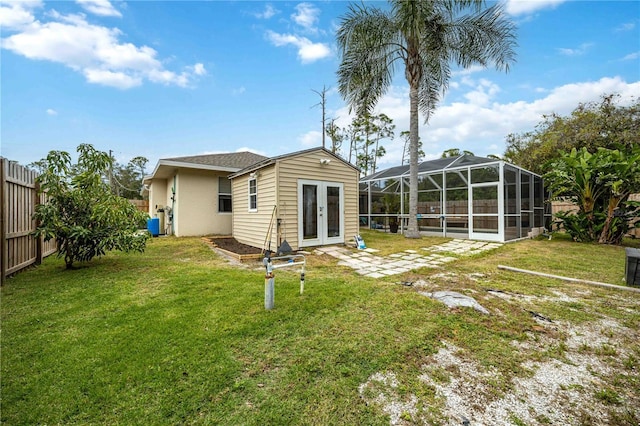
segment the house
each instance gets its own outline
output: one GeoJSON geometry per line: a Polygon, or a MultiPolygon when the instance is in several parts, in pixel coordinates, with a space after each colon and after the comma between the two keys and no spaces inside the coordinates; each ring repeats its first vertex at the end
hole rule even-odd
{"type": "Polygon", "coordinates": [[[173,234],[177,236],[224,235],[231,235],[232,213],[231,186],[228,176],[250,165],[268,159],[263,156],[249,152],[228,153],[170,158],[159,160],[152,174],[144,178],[144,192],[149,194],[149,216],[160,218],[160,234],[173,234]]]}
{"type": "Polygon", "coordinates": [[[352,239],[358,232],[358,185],[359,171],[356,167],[324,148],[315,148],[266,159],[230,175],[233,204],[232,226],[234,238],[242,243],[261,248],[265,245],[275,251],[285,240],[294,251],[309,246],[344,243],[352,239]]]}
{"type": "Polygon", "coordinates": [[[359,169],[327,150],[319,147],[270,158],[246,152],[160,159],[152,174],[144,178],[145,191],[149,196],[149,215],[161,219],[160,232],[178,236],[231,235],[242,243],[260,248],[266,247],[275,252],[285,240],[293,251],[305,247],[348,242],[358,231],[358,189],[359,169]]]}
{"type": "MultiPolygon", "coordinates": [[[[544,182],[540,176],[499,159],[462,155],[421,162],[418,167],[418,207],[417,216],[419,229],[422,234],[503,242],[538,234],[545,224],[549,230],[550,216],[549,204],[545,202],[544,182]]],[[[360,195],[359,206],[361,223],[376,228],[391,228],[390,224],[399,222],[401,229],[407,226],[409,214],[409,165],[402,165],[379,171],[360,180],[360,195]]]]}

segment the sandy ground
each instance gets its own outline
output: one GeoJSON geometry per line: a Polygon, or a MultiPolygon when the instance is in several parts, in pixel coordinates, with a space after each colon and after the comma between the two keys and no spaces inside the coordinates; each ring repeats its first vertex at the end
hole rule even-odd
{"type": "MultiPolygon", "coordinates": [[[[543,317],[536,319],[540,327],[553,328],[553,333],[530,333],[526,341],[512,341],[514,349],[531,354],[542,351],[554,345],[563,345],[565,355],[559,359],[529,360],[521,364],[528,374],[511,378],[510,393],[498,395],[488,390],[487,384],[501,372],[484,369],[451,343],[443,341],[441,349],[429,358],[417,379],[435,391],[437,406],[430,408],[423,405],[418,396],[399,391],[404,387],[393,371],[378,372],[361,384],[359,390],[362,398],[389,415],[391,425],[425,424],[498,426],[503,425],[608,425],[612,423],[611,412],[619,413],[624,418],[640,419],[640,389],[628,389],[625,394],[615,394],[616,402],[607,404],[604,397],[596,398],[597,393],[608,389],[602,377],[610,377],[616,374],[639,374],[638,369],[619,368],[624,359],[629,359],[631,342],[640,343],[640,331],[625,327],[616,319],[600,315],[599,320],[579,325],[549,320],[543,317]]],[[[539,297],[518,295],[501,292],[489,292],[488,297],[498,297],[508,302],[521,304],[524,309],[538,301],[580,301],[580,291],[573,291],[571,296],[555,290],[552,296],[539,297]]],[[[632,308],[621,307],[631,313],[640,313],[640,299],[634,294],[620,294],[614,291],[608,301],[614,304],[623,298],[626,306],[632,301],[632,308]]],[[[583,297],[591,292],[582,290],[583,297]]]]}

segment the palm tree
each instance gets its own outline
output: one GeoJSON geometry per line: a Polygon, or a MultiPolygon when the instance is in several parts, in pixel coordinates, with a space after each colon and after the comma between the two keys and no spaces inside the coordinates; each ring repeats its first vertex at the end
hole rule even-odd
{"type": "Polygon", "coordinates": [[[498,69],[507,71],[515,56],[515,27],[506,17],[500,4],[485,8],[484,0],[389,0],[390,8],[386,10],[363,4],[352,4],[342,20],[337,35],[337,41],[342,57],[338,72],[339,91],[352,109],[361,113],[370,111],[390,87],[394,75],[400,64],[404,65],[404,73],[409,85],[410,111],[410,180],[409,221],[406,237],[419,238],[417,222],[418,152],[418,129],[419,109],[424,115],[427,122],[447,88],[451,73],[450,64],[465,68],[478,64],[482,66],[493,65],[498,69]]]}

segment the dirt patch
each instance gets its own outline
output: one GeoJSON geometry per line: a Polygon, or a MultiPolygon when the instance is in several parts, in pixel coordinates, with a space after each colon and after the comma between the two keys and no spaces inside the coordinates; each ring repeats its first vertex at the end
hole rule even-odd
{"type": "Polygon", "coordinates": [[[261,253],[261,249],[238,242],[235,238],[227,237],[222,238],[209,238],[209,240],[214,246],[233,253],[240,255],[259,254],[261,253]]]}
{"type": "Polygon", "coordinates": [[[374,374],[358,388],[360,395],[367,403],[377,406],[390,417],[389,425],[428,424],[462,424],[504,426],[519,424],[536,425],[559,424],[573,425],[582,424],[602,425],[617,424],[636,424],[638,414],[633,407],[637,401],[634,391],[610,394],[604,378],[614,375],[633,375],[637,373],[622,367],[621,363],[633,357],[621,344],[621,340],[636,341],[638,336],[636,331],[622,325],[613,319],[606,318],[578,326],[563,322],[556,324],[566,338],[562,342],[550,337],[543,342],[530,341],[525,344],[515,342],[524,353],[562,343],[565,350],[563,359],[527,360],[523,364],[528,374],[511,378],[508,393],[497,395],[489,390],[487,384],[502,374],[494,369],[484,367],[465,356],[464,351],[447,341],[442,342],[443,347],[427,360],[418,379],[434,391],[439,404],[434,413],[424,409],[419,398],[413,394],[401,394],[398,390],[405,387],[391,370],[374,374]],[[628,420],[614,420],[614,417],[624,417],[628,420]]]}

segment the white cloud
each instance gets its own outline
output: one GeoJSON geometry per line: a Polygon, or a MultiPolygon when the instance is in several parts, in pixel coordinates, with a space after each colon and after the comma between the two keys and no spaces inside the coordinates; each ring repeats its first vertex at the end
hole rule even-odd
{"type": "Polygon", "coordinates": [[[630,60],[635,60],[639,58],[640,58],[640,51],[636,52],[634,52],[627,55],[622,58],[623,61],[630,60]]]}
{"type": "Polygon", "coordinates": [[[458,70],[453,71],[451,74],[452,77],[459,76],[466,76],[479,72],[486,70],[486,67],[484,67],[480,65],[472,65],[472,66],[458,70]]]}
{"type": "Polygon", "coordinates": [[[303,147],[308,147],[321,146],[322,142],[322,133],[319,131],[310,131],[298,137],[298,140],[303,147]]]}
{"type": "MultiPolygon", "coordinates": [[[[481,156],[492,154],[502,155],[505,149],[505,137],[511,133],[520,133],[533,130],[543,119],[543,115],[554,113],[567,116],[581,103],[599,101],[603,94],[620,93],[623,103],[640,93],[640,81],[628,83],[619,77],[612,77],[589,82],[580,82],[547,89],[540,93],[540,98],[528,102],[524,101],[501,103],[491,100],[491,93],[497,93],[499,87],[487,80],[481,80],[472,85],[471,94],[481,92],[488,95],[490,102],[478,102],[474,96],[468,96],[471,100],[442,104],[434,113],[428,125],[423,124],[424,116],[420,117],[420,135],[427,158],[437,158],[442,151],[451,148],[465,149],[481,156]]],[[[383,112],[393,119],[396,126],[396,139],[382,143],[387,151],[387,155],[381,159],[380,167],[385,168],[400,164],[403,146],[398,134],[409,128],[409,104],[407,88],[394,86],[380,101],[374,113],[383,112]]],[[[335,112],[335,116],[339,117],[336,123],[341,127],[347,126],[352,121],[346,106],[335,112]]]]}
{"type": "Polygon", "coordinates": [[[635,28],[636,24],[635,22],[631,22],[627,23],[624,23],[615,28],[614,27],[614,32],[625,32],[633,30],[635,28]]]}
{"type": "Polygon", "coordinates": [[[240,87],[232,90],[232,95],[237,96],[244,94],[246,92],[246,88],[243,86],[240,87]]]}
{"type": "Polygon", "coordinates": [[[488,104],[491,99],[501,90],[497,85],[486,79],[481,79],[475,87],[475,90],[467,93],[463,96],[472,104],[482,106],[488,104]]]}
{"type": "Polygon", "coordinates": [[[516,16],[519,15],[530,14],[543,9],[553,9],[567,0],[505,0],[505,9],[508,14],[516,16]]]}
{"type": "Polygon", "coordinates": [[[593,43],[583,43],[577,48],[557,48],[556,50],[563,55],[568,56],[580,56],[586,53],[586,52],[589,48],[593,46],[593,43]]]}
{"type": "Polygon", "coordinates": [[[265,19],[267,20],[279,13],[279,10],[275,9],[271,4],[267,3],[265,6],[264,10],[262,12],[258,12],[253,14],[256,18],[261,19],[265,19]]]}
{"type": "Polygon", "coordinates": [[[115,72],[107,70],[85,68],[83,72],[88,82],[123,89],[127,89],[138,86],[142,84],[142,79],[138,77],[134,77],[121,72],[115,72]]]}
{"type": "Polygon", "coordinates": [[[48,115],[53,116],[57,115],[59,113],[56,110],[52,109],[47,109],[46,112],[48,115]]]}
{"type": "Polygon", "coordinates": [[[331,50],[326,44],[320,43],[314,43],[305,37],[289,34],[279,34],[269,30],[266,33],[268,40],[277,47],[289,45],[295,45],[298,49],[298,56],[302,63],[308,63],[328,57],[331,55],[331,50]]]}
{"type": "Polygon", "coordinates": [[[87,11],[94,14],[101,16],[114,17],[122,17],[122,14],[111,4],[109,0],[76,0],[77,3],[87,11]]]}
{"type": "Polygon", "coordinates": [[[17,33],[2,39],[2,48],[34,60],[45,60],[63,64],[83,74],[88,82],[124,89],[141,85],[145,79],[153,82],[184,87],[188,87],[196,77],[207,73],[202,63],[187,67],[180,73],[166,70],[153,48],[120,41],[122,33],[119,29],[90,24],[84,15],[62,15],[52,10],[48,15],[52,20],[44,23],[36,20],[18,29],[17,33]]]}
{"type": "Polygon", "coordinates": [[[33,13],[35,9],[42,7],[42,1],[25,1],[23,2],[0,2],[0,27],[6,30],[18,30],[28,26],[33,23],[35,19],[33,13]]]}
{"type": "Polygon", "coordinates": [[[192,69],[194,74],[200,76],[208,74],[203,64],[201,63],[197,63],[192,67],[188,67],[191,69],[192,69]]]}
{"type": "Polygon", "coordinates": [[[319,19],[320,9],[309,3],[301,3],[295,6],[296,12],[290,16],[294,22],[305,29],[312,32],[316,32],[315,24],[317,23],[319,19]]]}

